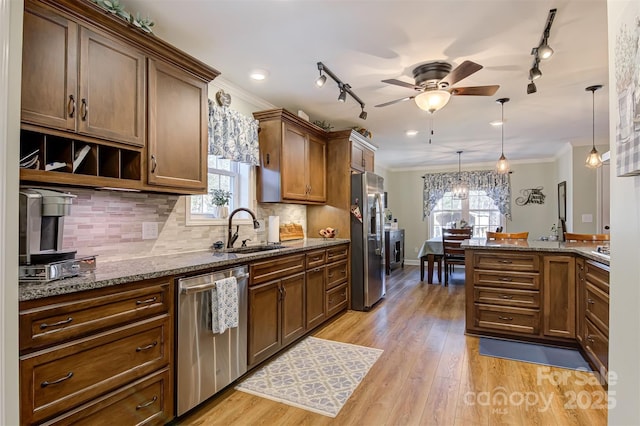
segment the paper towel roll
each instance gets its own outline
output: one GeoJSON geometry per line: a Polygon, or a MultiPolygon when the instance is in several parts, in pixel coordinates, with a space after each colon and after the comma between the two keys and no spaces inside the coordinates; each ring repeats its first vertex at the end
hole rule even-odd
{"type": "Polygon", "coordinates": [[[279,216],[268,216],[268,228],[267,243],[277,243],[280,241],[279,234],[279,227],[280,229],[279,220],[279,216]]]}

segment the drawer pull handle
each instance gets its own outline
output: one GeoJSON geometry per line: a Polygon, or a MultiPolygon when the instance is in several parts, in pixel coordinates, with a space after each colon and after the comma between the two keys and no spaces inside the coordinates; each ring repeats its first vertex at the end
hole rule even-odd
{"type": "Polygon", "coordinates": [[[319,257],[316,257],[312,258],[312,261],[317,261],[321,259],[321,257],[317,256],[319,257]]]}
{"type": "Polygon", "coordinates": [[[136,301],[136,305],[139,305],[153,303],[157,301],[157,297],[152,297],[152,298],[144,300],[140,300],[136,301]]]}
{"type": "Polygon", "coordinates": [[[136,352],[139,352],[148,350],[156,346],[157,346],[158,342],[156,341],[154,341],[154,342],[148,345],[136,348],[136,352]]]}
{"type": "Polygon", "coordinates": [[[510,282],[514,279],[507,277],[501,277],[499,280],[501,281],[510,282]]]}
{"type": "Polygon", "coordinates": [[[67,324],[73,321],[73,319],[72,317],[68,317],[66,320],[62,320],[58,322],[51,324],[43,323],[40,325],[40,329],[45,329],[50,327],[54,327],[67,324]]]}
{"type": "Polygon", "coordinates": [[[497,262],[504,264],[509,264],[513,263],[512,261],[508,260],[500,260],[497,262]]]}
{"type": "Polygon", "coordinates": [[[509,295],[502,295],[501,297],[504,299],[513,299],[513,296],[509,295]]]}
{"type": "Polygon", "coordinates": [[[67,109],[68,107],[68,116],[71,118],[73,118],[75,113],[76,105],[76,103],[73,95],[69,95],[69,99],[67,109]]]}
{"type": "Polygon", "coordinates": [[[507,321],[511,321],[514,319],[511,317],[507,317],[499,316],[498,318],[501,320],[507,321]]]}
{"type": "Polygon", "coordinates": [[[81,103],[81,117],[82,121],[86,121],[88,112],[88,107],[87,100],[84,98],[82,98],[81,103]]]}
{"type": "Polygon", "coordinates": [[[154,396],[152,399],[146,402],[140,404],[136,406],[136,410],[138,410],[149,406],[156,402],[158,398],[156,397],[158,396],[154,396]]]}
{"type": "Polygon", "coordinates": [[[592,305],[595,304],[594,300],[590,298],[587,299],[588,303],[588,304],[592,305]]]}
{"type": "Polygon", "coordinates": [[[63,377],[53,381],[45,381],[41,383],[41,387],[44,388],[50,385],[53,385],[58,384],[69,379],[73,376],[73,372],[69,372],[66,376],[63,377]]]}
{"type": "Polygon", "coordinates": [[[328,274],[328,278],[333,278],[334,274],[333,273],[329,273],[331,274],[328,274]]]}
{"type": "Polygon", "coordinates": [[[590,343],[594,343],[595,340],[594,339],[590,334],[589,336],[588,334],[587,339],[590,343]]]}

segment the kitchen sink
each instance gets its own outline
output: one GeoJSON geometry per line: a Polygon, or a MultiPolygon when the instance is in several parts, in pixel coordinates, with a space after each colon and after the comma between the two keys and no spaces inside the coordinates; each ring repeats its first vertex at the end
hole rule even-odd
{"type": "Polygon", "coordinates": [[[258,245],[256,246],[250,246],[234,248],[229,248],[223,249],[223,252],[230,253],[234,253],[245,254],[254,253],[279,249],[286,248],[281,245],[258,245]]]}

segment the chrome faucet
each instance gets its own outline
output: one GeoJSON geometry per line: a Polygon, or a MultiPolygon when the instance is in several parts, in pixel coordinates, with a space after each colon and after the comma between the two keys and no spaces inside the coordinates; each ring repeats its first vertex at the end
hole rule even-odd
{"type": "Polygon", "coordinates": [[[232,248],[234,244],[238,237],[239,225],[235,227],[237,228],[234,234],[232,228],[232,219],[234,215],[240,211],[244,211],[248,212],[251,216],[253,220],[253,225],[254,229],[257,229],[261,226],[257,219],[255,214],[250,210],[246,208],[238,208],[233,210],[229,216],[228,223],[228,237],[227,248],[232,248]]]}

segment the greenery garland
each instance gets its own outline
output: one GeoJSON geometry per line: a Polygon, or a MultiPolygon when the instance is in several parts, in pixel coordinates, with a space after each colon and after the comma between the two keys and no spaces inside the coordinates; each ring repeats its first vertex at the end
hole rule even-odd
{"type": "Polygon", "coordinates": [[[152,27],[156,24],[147,16],[146,18],[142,18],[139,12],[136,13],[135,17],[130,13],[124,9],[124,5],[120,4],[120,0],[91,0],[96,4],[107,11],[118,16],[136,27],[148,33],[152,33],[152,27]]]}

